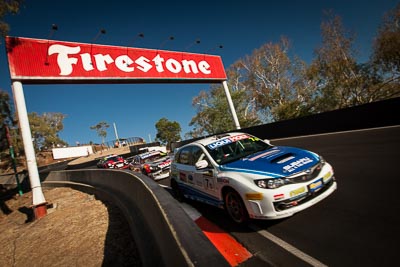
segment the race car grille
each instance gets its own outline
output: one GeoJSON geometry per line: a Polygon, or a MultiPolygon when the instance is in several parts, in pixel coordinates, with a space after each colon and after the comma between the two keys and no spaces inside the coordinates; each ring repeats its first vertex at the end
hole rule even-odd
{"type": "Polygon", "coordinates": [[[273,203],[275,211],[279,212],[280,211],[286,210],[291,208],[302,204],[309,201],[314,198],[321,194],[331,187],[334,182],[334,178],[327,183],[319,190],[315,192],[307,192],[306,194],[302,195],[289,199],[288,199],[281,201],[275,202],[273,203]]]}
{"type": "Polygon", "coordinates": [[[319,174],[323,166],[323,163],[319,162],[319,163],[307,170],[306,172],[302,172],[298,174],[292,175],[294,176],[287,177],[287,180],[291,183],[301,183],[309,181],[317,177],[319,174]]]}

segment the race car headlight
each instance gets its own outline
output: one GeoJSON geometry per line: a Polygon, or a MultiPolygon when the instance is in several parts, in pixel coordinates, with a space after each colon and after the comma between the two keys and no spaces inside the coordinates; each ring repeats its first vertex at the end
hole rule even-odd
{"type": "Polygon", "coordinates": [[[275,189],[280,187],[284,185],[285,185],[285,180],[281,178],[277,178],[273,179],[268,179],[256,180],[255,182],[258,187],[268,189],[275,189]]]}

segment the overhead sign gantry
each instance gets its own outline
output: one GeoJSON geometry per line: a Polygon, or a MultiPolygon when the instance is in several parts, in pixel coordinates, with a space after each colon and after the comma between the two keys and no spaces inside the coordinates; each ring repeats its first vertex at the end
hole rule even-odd
{"type": "Polygon", "coordinates": [[[41,188],[26,107],[22,84],[82,84],[105,83],[222,83],[236,128],[240,130],[240,127],[227,84],[227,78],[221,58],[215,55],[160,50],[81,43],[6,36],[6,47],[13,90],[26,157],[33,198],[33,206],[37,217],[44,216],[46,212],[46,202],[41,188]]]}

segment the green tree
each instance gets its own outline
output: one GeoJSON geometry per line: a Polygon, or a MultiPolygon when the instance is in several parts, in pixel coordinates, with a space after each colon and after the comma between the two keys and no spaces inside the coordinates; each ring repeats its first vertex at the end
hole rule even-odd
{"type": "MultiPolygon", "coordinates": [[[[233,119],[228,103],[224,89],[221,85],[213,85],[209,91],[201,91],[198,96],[194,97],[192,101],[192,106],[196,108],[197,113],[188,125],[194,127],[190,132],[185,134],[185,138],[195,138],[207,135],[215,134],[235,129],[235,125],[233,119]]],[[[232,69],[228,71],[228,77],[232,77],[232,79],[228,79],[228,86],[235,109],[241,128],[257,125],[260,123],[254,109],[254,101],[249,100],[244,87],[242,87],[239,81],[233,76],[238,74],[233,67],[232,69]]]]}
{"type": "MultiPolygon", "coordinates": [[[[5,126],[7,126],[9,130],[12,142],[14,148],[14,152],[17,154],[21,151],[22,143],[19,137],[17,128],[15,128],[15,124],[9,102],[9,98],[8,94],[0,89],[0,152],[2,159],[4,154],[8,149],[8,143],[5,134],[5,126]]],[[[4,21],[5,16],[9,14],[14,15],[18,13],[24,1],[22,0],[0,0],[0,33],[1,37],[5,37],[8,33],[10,29],[9,24],[4,21]]]]}
{"type": "Polygon", "coordinates": [[[157,132],[156,137],[156,141],[158,141],[169,148],[171,143],[172,142],[176,141],[180,141],[181,137],[180,136],[181,128],[179,123],[175,121],[169,121],[169,120],[165,118],[161,118],[155,125],[157,132]]]}
{"type": "Polygon", "coordinates": [[[5,126],[12,128],[15,124],[13,120],[9,94],[7,92],[0,90],[0,143],[0,152],[2,152],[8,149],[8,145],[7,141],[6,136],[5,126]]]}
{"type": "Polygon", "coordinates": [[[9,94],[7,92],[0,90],[0,153],[4,156],[8,156],[9,146],[6,136],[6,127],[8,127],[10,137],[14,152],[17,156],[23,154],[23,144],[20,136],[18,127],[17,126],[17,122],[14,118],[13,112],[12,111],[12,107],[9,94]]]}
{"type": "Polygon", "coordinates": [[[264,122],[271,122],[298,117],[310,114],[310,110],[309,101],[312,99],[315,92],[315,86],[306,82],[304,77],[306,66],[305,62],[296,57],[292,61],[289,55],[291,45],[289,39],[285,37],[281,37],[280,43],[268,43],[255,50],[252,55],[247,57],[241,61],[244,70],[243,75],[245,80],[244,83],[255,103],[256,109],[264,122]]]}
{"type": "Polygon", "coordinates": [[[397,78],[400,71],[400,3],[393,9],[386,13],[381,24],[376,38],[373,45],[374,50],[373,53],[373,61],[387,71],[392,71],[397,73],[397,78]]]}
{"type": "Polygon", "coordinates": [[[357,51],[352,47],[354,46],[355,34],[350,32],[344,28],[341,17],[334,14],[332,11],[326,12],[326,18],[321,24],[322,45],[315,50],[316,57],[313,61],[309,69],[309,78],[318,82],[318,95],[316,101],[316,112],[323,112],[358,105],[364,103],[367,94],[368,80],[362,70],[362,66],[356,63],[356,59],[357,51]]]}
{"type": "MultiPolygon", "coordinates": [[[[279,43],[268,43],[255,50],[252,54],[236,61],[227,71],[228,82],[232,97],[241,127],[247,127],[255,125],[260,122],[265,123],[284,120],[357,105],[400,96],[399,76],[400,72],[400,3],[385,18],[374,45],[374,52],[371,62],[357,63],[356,58],[358,51],[354,49],[355,34],[345,29],[340,16],[336,15],[331,11],[325,12],[326,16],[321,24],[322,44],[315,49],[315,57],[309,66],[297,56],[290,57],[290,42],[286,37],[282,37],[279,43]]],[[[221,86],[213,86],[207,91],[201,91],[199,95],[194,98],[192,104],[197,109],[197,113],[192,119],[189,125],[194,129],[184,136],[191,138],[233,130],[234,124],[221,86]]]]}
{"type": "Polygon", "coordinates": [[[103,121],[102,121],[97,124],[93,126],[90,126],[91,131],[92,130],[96,130],[97,134],[102,138],[102,146],[104,143],[105,139],[107,135],[107,127],[108,129],[110,125],[107,122],[103,121]]]}
{"type": "Polygon", "coordinates": [[[50,148],[55,147],[61,145],[66,145],[68,144],[59,137],[59,132],[63,130],[63,120],[66,116],[60,113],[44,113],[40,115],[34,112],[28,114],[28,117],[34,145],[36,150],[40,150],[42,148],[50,148]]]}
{"type": "Polygon", "coordinates": [[[10,28],[9,24],[2,20],[8,14],[14,14],[12,15],[18,14],[22,5],[24,1],[22,0],[0,0],[0,33],[2,37],[6,36],[9,32],[10,28]]]}
{"type": "MultiPolygon", "coordinates": [[[[306,64],[297,58],[292,62],[288,56],[289,48],[289,40],[283,37],[278,44],[269,43],[254,51],[253,54],[237,61],[227,70],[228,84],[239,121],[242,128],[258,125],[262,123],[292,118],[307,115],[312,112],[312,106],[308,104],[311,100],[316,89],[305,80],[306,64]]],[[[234,129],[234,124],[222,86],[212,86],[208,92],[203,91],[193,99],[192,105],[197,108],[197,114],[192,119],[189,125],[195,128],[184,137],[197,137],[229,131],[234,129]]]]}
{"type": "Polygon", "coordinates": [[[373,52],[370,65],[367,73],[374,78],[374,82],[369,91],[369,96],[372,101],[380,100],[400,96],[400,86],[399,82],[400,74],[400,3],[394,9],[389,11],[384,17],[378,32],[378,34],[373,44],[373,52]]]}

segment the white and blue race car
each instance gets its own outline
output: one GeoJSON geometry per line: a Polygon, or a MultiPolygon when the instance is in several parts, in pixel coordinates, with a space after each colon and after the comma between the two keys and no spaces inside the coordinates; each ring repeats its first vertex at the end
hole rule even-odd
{"type": "Polygon", "coordinates": [[[332,166],[316,153],[302,149],[292,147],[276,146],[249,134],[236,132],[204,138],[185,145],[179,148],[175,155],[170,169],[171,187],[176,198],[181,201],[187,198],[199,201],[225,209],[231,218],[238,223],[245,223],[249,218],[256,219],[278,219],[288,217],[313,205],[327,197],[335,191],[337,187],[332,166]]]}

